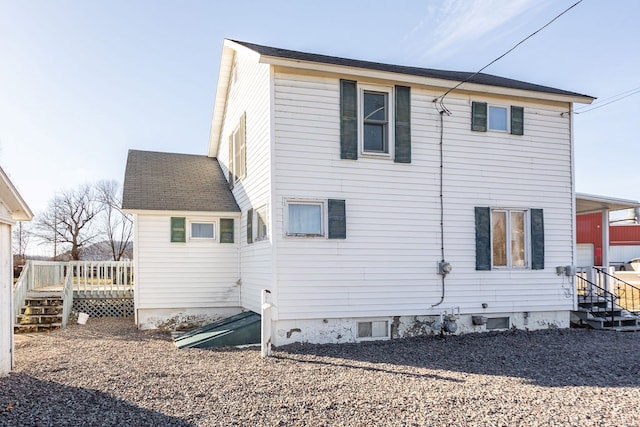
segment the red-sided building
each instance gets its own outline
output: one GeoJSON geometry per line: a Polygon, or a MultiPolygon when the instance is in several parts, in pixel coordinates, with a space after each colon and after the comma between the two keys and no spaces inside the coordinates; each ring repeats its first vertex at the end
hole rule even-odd
{"type": "MultiPolygon", "coordinates": [[[[594,213],[577,215],[577,239],[579,259],[581,254],[584,260],[592,252],[593,261],[593,265],[599,266],[603,264],[602,255],[603,242],[602,224],[603,224],[601,211],[594,213]]],[[[611,252],[610,260],[612,264],[618,264],[629,261],[633,257],[640,256],[640,253],[632,255],[640,251],[640,224],[633,224],[631,225],[610,225],[609,228],[610,252],[611,252]]]]}

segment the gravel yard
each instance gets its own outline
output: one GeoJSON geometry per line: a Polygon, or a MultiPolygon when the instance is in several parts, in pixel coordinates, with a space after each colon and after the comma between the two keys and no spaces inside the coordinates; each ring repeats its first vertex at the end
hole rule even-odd
{"type": "Polygon", "coordinates": [[[640,334],[576,330],[522,331],[408,339],[353,345],[299,345],[277,350],[272,358],[262,360],[258,348],[211,350],[177,350],[167,333],[138,331],[129,319],[90,319],[87,325],[72,325],[64,330],[16,342],[16,369],[7,377],[0,378],[0,426],[106,425],[111,426],[226,426],[239,425],[258,426],[323,425],[368,426],[502,426],[640,426],[640,334]]]}

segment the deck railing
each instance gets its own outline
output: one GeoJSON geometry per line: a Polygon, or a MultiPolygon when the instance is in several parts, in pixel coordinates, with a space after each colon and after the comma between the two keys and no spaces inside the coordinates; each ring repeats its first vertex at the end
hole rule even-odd
{"type": "Polygon", "coordinates": [[[132,261],[73,261],[68,263],[73,284],[73,291],[78,296],[87,297],[107,297],[111,298],[122,297],[129,297],[133,296],[133,265],[132,261]]]}
{"type": "Polygon", "coordinates": [[[13,286],[13,317],[14,321],[20,313],[22,305],[25,300],[27,293],[32,289],[33,285],[32,275],[31,262],[27,261],[21,272],[20,276],[13,286]]]}
{"type": "Polygon", "coordinates": [[[119,298],[133,298],[133,261],[80,261],[64,262],[38,261],[28,260],[13,288],[13,318],[17,319],[28,293],[32,291],[38,291],[61,292],[63,296],[63,327],[66,326],[73,304],[74,297],[82,299],[119,298]]]}

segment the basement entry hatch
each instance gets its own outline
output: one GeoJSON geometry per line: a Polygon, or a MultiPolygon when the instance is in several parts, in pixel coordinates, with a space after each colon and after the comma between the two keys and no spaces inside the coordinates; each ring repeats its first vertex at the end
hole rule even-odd
{"type": "Polygon", "coordinates": [[[207,348],[244,345],[253,344],[260,344],[261,340],[261,316],[251,311],[247,311],[203,326],[180,335],[174,338],[174,343],[179,349],[188,348],[207,348]]]}

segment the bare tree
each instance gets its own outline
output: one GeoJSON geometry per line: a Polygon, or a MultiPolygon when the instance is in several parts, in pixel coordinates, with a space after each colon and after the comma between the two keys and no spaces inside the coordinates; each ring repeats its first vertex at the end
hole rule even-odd
{"type": "Polygon", "coordinates": [[[20,221],[13,226],[12,235],[12,243],[13,253],[17,260],[20,264],[24,263],[26,252],[28,248],[30,241],[31,234],[30,229],[29,223],[27,223],[20,221]]]}
{"type": "Polygon", "coordinates": [[[104,180],[96,184],[97,197],[103,213],[103,222],[102,227],[108,243],[114,261],[119,261],[126,255],[131,243],[133,236],[133,221],[131,217],[122,211],[121,206],[120,186],[118,182],[114,180],[104,180]]]}
{"type": "Polygon", "coordinates": [[[98,234],[93,224],[94,220],[101,211],[101,205],[97,203],[96,192],[92,186],[84,185],[74,190],[68,190],[55,197],[50,203],[47,211],[37,217],[35,226],[37,231],[37,236],[45,242],[53,244],[54,248],[54,259],[58,256],[58,244],[71,244],[70,254],[71,260],[79,260],[83,246],[95,239],[98,234]]]}

